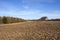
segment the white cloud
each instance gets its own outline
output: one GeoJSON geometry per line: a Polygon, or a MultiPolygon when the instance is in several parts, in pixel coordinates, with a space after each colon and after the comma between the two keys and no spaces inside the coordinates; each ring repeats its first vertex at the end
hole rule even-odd
{"type": "Polygon", "coordinates": [[[53,16],[57,16],[55,17],[60,16],[60,11],[54,11],[50,14],[53,16]]]}
{"type": "MultiPolygon", "coordinates": [[[[25,10],[19,10],[19,11],[17,11],[19,9],[17,8],[13,5],[8,3],[5,3],[3,2],[3,3],[0,3],[1,6],[5,7],[6,9],[8,9],[7,11],[6,10],[0,10],[0,14],[2,14],[2,15],[7,15],[7,16],[22,16],[23,17],[23,16],[26,16],[29,17],[29,18],[32,17],[32,18],[35,18],[36,17],[36,18],[39,18],[43,16],[53,17],[52,18],[55,17],[55,18],[59,18],[60,17],[60,11],[53,11],[53,12],[50,12],[50,13],[44,12],[40,10],[33,10],[33,9],[32,10],[29,9],[30,7],[28,5],[23,5],[23,7],[25,10]],[[27,8],[28,10],[26,10],[27,8]],[[29,16],[31,16],[29,17],[29,16]]],[[[50,0],[48,1],[48,0],[26,0],[26,1],[24,0],[24,2],[28,2],[28,1],[30,2],[33,1],[33,2],[35,1],[38,2],[39,1],[39,2],[50,2],[50,1],[53,2],[53,0],[50,0]]]]}
{"type": "Polygon", "coordinates": [[[46,16],[50,18],[60,18],[60,11],[54,11],[52,12],[48,13],[50,12],[46,13],[48,12],[44,13],[39,14],[42,16],[46,16]]]}
{"type": "Polygon", "coordinates": [[[32,15],[40,12],[40,10],[23,10],[19,11],[12,9],[8,10],[10,11],[0,10],[0,14],[6,14],[9,15],[7,14],[14,15],[32,15]]]}
{"type": "Polygon", "coordinates": [[[19,13],[17,14],[24,15],[33,15],[41,12],[38,10],[23,10],[16,13],[19,13]]]}
{"type": "Polygon", "coordinates": [[[27,18],[33,19],[37,18],[37,19],[43,16],[46,16],[50,18],[60,18],[60,11],[55,11],[48,13],[50,12],[46,13],[48,12],[44,12],[40,10],[24,10],[20,11],[12,10],[13,11],[9,10],[11,11],[0,11],[0,14],[8,16],[12,16],[19,17],[21,16],[22,19],[24,15],[25,18],[29,17],[27,18]]]}
{"type": "Polygon", "coordinates": [[[25,5],[23,5],[24,10],[25,9],[29,9],[29,6],[25,5]]]}

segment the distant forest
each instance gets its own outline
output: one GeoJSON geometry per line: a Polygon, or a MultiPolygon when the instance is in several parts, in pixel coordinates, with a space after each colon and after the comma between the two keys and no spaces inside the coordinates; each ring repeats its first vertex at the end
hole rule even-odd
{"type": "Polygon", "coordinates": [[[33,19],[35,20],[31,19],[33,20],[26,20],[21,18],[9,17],[5,16],[1,17],[0,15],[0,24],[4,24],[15,23],[28,21],[60,21],[60,19],[47,19],[47,17],[42,17],[38,19],[33,19]]]}
{"type": "Polygon", "coordinates": [[[21,18],[9,17],[5,16],[1,17],[0,15],[0,24],[6,24],[13,23],[24,22],[25,20],[21,18]]]}
{"type": "Polygon", "coordinates": [[[31,20],[32,21],[60,21],[60,19],[46,19],[49,17],[40,17],[42,18],[31,20]]]}

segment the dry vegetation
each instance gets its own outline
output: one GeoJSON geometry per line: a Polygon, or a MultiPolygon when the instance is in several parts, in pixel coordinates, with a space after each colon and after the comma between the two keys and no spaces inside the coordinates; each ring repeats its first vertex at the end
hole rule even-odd
{"type": "Polygon", "coordinates": [[[32,22],[26,22],[13,24],[1,24],[0,27],[0,40],[60,40],[60,21],[36,21],[32,22]]]}

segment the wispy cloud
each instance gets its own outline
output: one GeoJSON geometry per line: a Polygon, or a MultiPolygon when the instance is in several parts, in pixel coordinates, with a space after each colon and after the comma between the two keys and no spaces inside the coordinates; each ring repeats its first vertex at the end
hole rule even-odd
{"type": "Polygon", "coordinates": [[[20,11],[12,10],[14,11],[9,10],[11,11],[0,11],[0,14],[8,16],[12,16],[19,17],[27,19],[32,19],[35,18],[33,19],[37,18],[37,19],[43,16],[46,16],[50,18],[60,18],[60,11],[58,11],[46,12],[39,10],[24,10],[20,11]],[[28,17],[29,18],[27,18],[27,17],[28,17]]]}
{"type": "Polygon", "coordinates": [[[50,12],[43,12],[40,14],[38,15],[42,16],[46,16],[51,19],[54,18],[60,18],[60,11],[54,11],[50,12]]]}
{"type": "Polygon", "coordinates": [[[29,6],[27,5],[23,5],[24,10],[25,9],[29,9],[29,6]]]}
{"type": "Polygon", "coordinates": [[[52,3],[60,0],[22,0],[23,3],[28,3],[29,2],[33,3],[36,2],[34,3],[39,2],[43,2],[52,3]]]}
{"type": "MultiPolygon", "coordinates": [[[[32,5],[32,3],[36,2],[35,3],[38,3],[38,2],[54,2],[54,0],[22,0],[23,1],[23,4],[18,6],[17,8],[16,5],[14,5],[12,3],[9,3],[9,2],[0,2],[0,16],[2,15],[2,16],[15,16],[15,17],[21,17],[21,18],[25,18],[25,19],[33,19],[34,18],[35,19],[35,18],[39,18],[43,16],[46,16],[50,18],[59,18],[60,17],[60,11],[55,11],[55,10],[49,12],[44,12],[46,10],[47,11],[46,9],[45,10],[41,10],[41,9],[36,9],[37,6],[36,6],[37,4],[36,5],[32,5]],[[31,7],[31,5],[36,8],[34,9],[31,7]],[[30,5],[28,5],[24,3],[29,3],[30,5]],[[20,6],[22,7],[22,10],[20,10],[21,9],[20,6]],[[29,3],[29,2],[31,2],[29,3]],[[1,8],[1,7],[3,7],[1,8]],[[31,3],[31,4],[30,3],[31,3]],[[35,6],[36,6],[36,7],[35,6]],[[18,8],[19,7],[19,8],[18,8]],[[30,9],[31,8],[31,9],[30,9]]],[[[38,5],[40,5],[39,3],[38,5]]],[[[42,9],[44,8],[42,7],[42,9]]],[[[56,1],[56,0],[55,1],[56,1]]],[[[21,3],[20,3],[21,4],[21,3]]],[[[40,6],[39,6],[40,7],[40,6]]]]}

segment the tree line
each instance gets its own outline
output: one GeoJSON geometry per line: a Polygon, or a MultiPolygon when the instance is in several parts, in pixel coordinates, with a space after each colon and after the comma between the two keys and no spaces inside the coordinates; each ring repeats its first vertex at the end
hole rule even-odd
{"type": "Polygon", "coordinates": [[[38,19],[30,20],[28,21],[60,21],[60,19],[48,19],[48,17],[44,16],[38,19]]]}
{"type": "Polygon", "coordinates": [[[6,24],[13,23],[24,22],[25,20],[21,18],[10,17],[2,16],[4,17],[0,17],[0,24],[6,24]]]}
{"type": "Polygon", "coordinates": [[[15,23],[27,21],[60,21],[60,19],[46,19],[49,18],[45,16],[35,20],[36,19],[32,20],[25,20],[21,18],[9,17],[3,16],[2,18],[0,15],[0,24],[4,24],[15,23]]]}
{"type": "Polygon", "coordinates": [[[40,17],[42,18],[38,19],[38,21],[60,21],[60,19],[46,19],[49,17],[40,17]]]}

